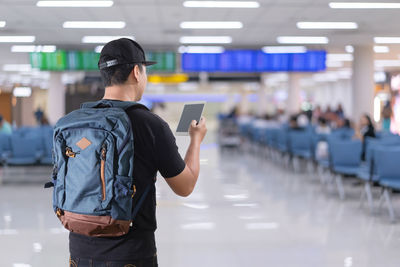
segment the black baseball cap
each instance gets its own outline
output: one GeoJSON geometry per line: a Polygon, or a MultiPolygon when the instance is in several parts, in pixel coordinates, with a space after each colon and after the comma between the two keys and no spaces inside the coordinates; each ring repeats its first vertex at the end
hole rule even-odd
{"type": "Polygon", "coordinates": [[[146,61],[145,57],[145,53],[142,47],[136,42],[130,39],[126,38],[121,38],[109,42],[105,45],[101,51],[100,58],[98,64],[99,70],[118,65],[127,64],[135,64],[133,63],[142,64],[147,66],[156,64],[158,62],[152,61],[146,61]]]}

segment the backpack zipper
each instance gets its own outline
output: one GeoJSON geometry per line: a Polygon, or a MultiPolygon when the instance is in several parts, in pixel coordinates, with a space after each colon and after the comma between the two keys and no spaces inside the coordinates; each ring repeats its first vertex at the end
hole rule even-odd
{"type": "Polygon", "coordinates": [[[73,152],[72,148],[68,147],[66,147],[66,153],[65,151],[66,156],[70,157],[71,158],[75,158],[78,153],[79,155],[79,152],[73,152]]]}
{"type": "Polygon", "coordinates": [[[106,199],[106,195],[105,178],[105,165],[107,149],[105,144],[102,145],[101,154],[101,168],[100,175],[102,186],[102,199],[103,201],[106,199]]]}

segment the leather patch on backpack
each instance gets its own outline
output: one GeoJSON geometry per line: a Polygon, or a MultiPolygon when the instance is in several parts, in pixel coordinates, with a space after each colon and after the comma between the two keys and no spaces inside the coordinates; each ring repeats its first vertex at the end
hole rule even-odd
{"type": "Polygon", "coordinates": [[[92,144],[87,138],[83,137],[81,140],[76,143],[76,144],[79,148],[83,150],[90,146],[92,144]]]}

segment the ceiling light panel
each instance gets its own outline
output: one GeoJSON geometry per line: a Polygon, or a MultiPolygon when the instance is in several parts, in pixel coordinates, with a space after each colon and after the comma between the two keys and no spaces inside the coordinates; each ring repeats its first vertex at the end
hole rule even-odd
{"type": "Polygon", "coordinates": [[[353,55],[351,54],[327,54],[327,60],[328,62],[339,61],[353,61],[353,55]]]}
{"type": "Polygon", "coordinates": [[[16,97],[30,97],[32,93],[32,89],[29,87],[15,87],[13,91],[13,95],[16,97]]]}
{"type": "Polygon", "coordinates": [[[107,28],[120,29],[125,28],[126,24],[125,22],[121,21],[67,21],[63,23],[63,28],[98,28],[109,29],[107,28]]]}
{"type": "Polygon", "coordinates": [[[400,8],[400,3],[377,2],[332,2],[328,4],[330,8],[343,9],[396,9],[400,8]]]}
{"type": "Polygon", "coordinates": [[[277,38],[277,42],[281,44],[327,44],[329,43],[329,39],[327,37],[319,36],[280,36],[277,38]]]}
{"type": "Polygon", "coordinates": [[[113,1],[109,1],[103,0],[105,1],[38,1],[36,5],[39,7],[110,7],[113,5],[113,1]]]}
{"type": "Polygon", "coordinates": [[[28,72],[32,70],[31,65],[29,64],[7,64],[3,65],[3,71],[10,72],[28,72]]]}
{"type": "Polygon", "coordinates": [[[261,50],[265,53],[275,54],[286,53],[305,53],[307,52],[307,48],[304,46],[264,46],[261,50]]]}
{"type": "Polygon", "coordinates": [[[374,46],[373,48],[375,53],[389,53],[390,51],[389,47],[387,46],[374,46]]]}
{"type": "Polygon", "coordinates": [[[357,29],[358,27],[357,23],[353,22],[298,22],[296,26],[300,29],[357,29]]]}
{"type": "Polygon", "coordinates": [[[344,66],[344,63],[340,61],[326,61],[326,66],[329,68],[339,68],[344,66]]]}
{"type": "Polygon", "coordinates": [[[238,21],[187,21],[181,23],[180,26],[183,29],[238,29],[243,28],[243,23],[238,21]]]}
{"type": "Polygon", "coordinates": [[[32,45],[13,45],[11,48],[11,52],[38,52],[51,53],[56,51],[56,46],[52,45],[43,45],[38,46],[32,45]]]}
{"type": "Polygon", "coordinates": [[[0,28],[5,27],[6,23],[6,21],[0,21],[0,28]]]}
{"type": "Polygon", "coordinates": [[[375,43],[380,44],[399,44],[400,42],[400,37],[375,37],[374,40],[375,43]]]}
{"type": "Polygon", "coordinates": [[[400,67],[400,60],[375,60],[375,67],[381,68],[382,67],[400,67]]]}
{"type": "Polygon", "coordinates": [[[348,45],[346,46],[345,47],[345,51],[348,53],[354,53],[354,47],[352,45],[348,45]]]}
{"type": "Polygon", "coordinates": [[[33,43],[35,40],[35,36],[0,36],[0,43],[33,43]]]}
{"type": "Polygon", "coordinates": [[[208,43],[213,44],[217,44],[219,43],[224,44],[231,43],[232,41],[232,37],[228,36],[184,36],[180,38],[180,43],[187,44],[206,44],[208,43]]]}
{"type": "Polygon", "coordinates": [[[259,2],[253,1],[185,1],[183,4],[184,7],[195,8],[259,8],[260,6],[259,2]]]}
{"type": "Polygon", "coordinates": [[[113,40],[122,38],[126,38],[134,40],[134,37],[132,36],[84,36],[82,39],[82,43],[96,43],[100,44],[103,43],[107,43],[113,40]]]}
{"type": "Polygon", "coordinates": [[[180,46],[178,50],[179,53],[202,53],[219,54],[224,52],[225,51],[224,47],[220,46],[180,46]]]}

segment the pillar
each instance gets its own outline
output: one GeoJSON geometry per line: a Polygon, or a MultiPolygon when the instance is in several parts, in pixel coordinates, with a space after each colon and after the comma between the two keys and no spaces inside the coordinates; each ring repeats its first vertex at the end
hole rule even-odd
{"type": "Polygon", "coordinates": [[[300,81],[301,75],[298,73],[289,73],[288,88],[287,109],[287,113],[290,114],[298,113],[300,110],[301,105],[300,92],[300,81]]]}
{"type": "Polygon", "coordinates": [[[267,84],[268,74],[264,73],[262,74],[261,75],[261,82],[257,92],[258,97],[257,110],[257,115],[262,116],[264,116],[269,113],[268,112],[269,103],[267,101],[267,95],[268,89],[267,84]]]}
{"type": "Polygon", "coordinates": [[[354,122],[358,122],[362,114],[365,113],[369,114],[372,118],[373,114],[374,83],[374,54],[372,46],[355,46],[354,49],[353,74],[352,81],[352,107],[353,105],[352,114],[352,118],[354,122]]]}
{"type": "Polygon", "coordinates": [[[52,72],[50,76],[49,82],[48,95],[47,108],[48,114],[47,114],[50,125],[54,125],[61,117],[65,115],[65,87],[63,83],[61,78],[62,74],[57,72],[52,72]]]}

